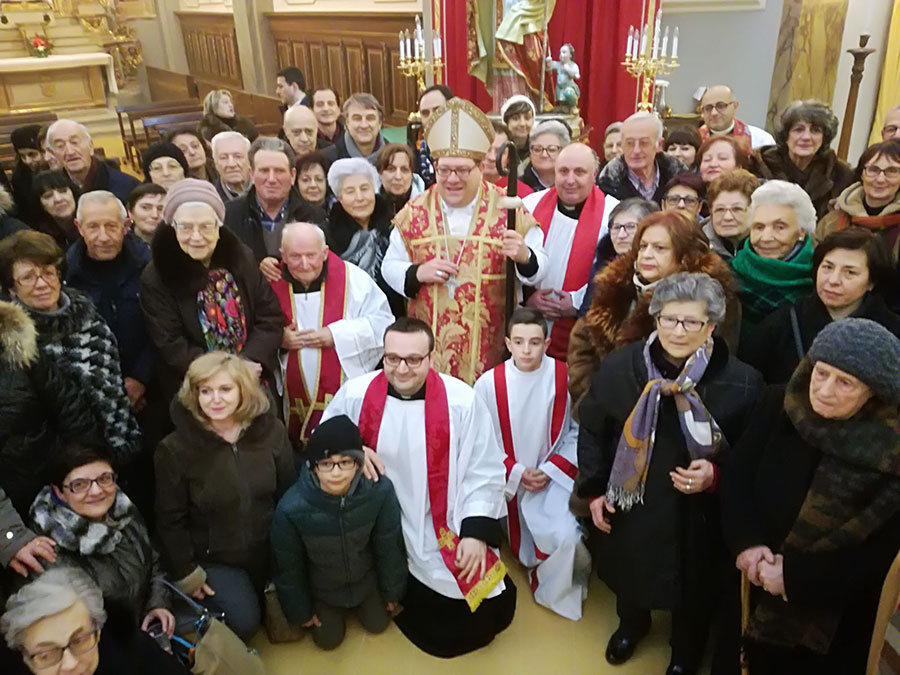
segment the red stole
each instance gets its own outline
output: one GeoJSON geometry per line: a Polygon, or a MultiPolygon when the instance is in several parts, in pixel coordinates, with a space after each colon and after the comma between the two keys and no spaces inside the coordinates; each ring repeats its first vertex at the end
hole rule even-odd
{"type": "MultiPolygon", "coordinates": [[[[333,396],[341,386],[343,375],[336,349],[332,347],[321,350],[315,388],[311,396],[307,389],[302,370],[299,350],[289,350],[285,378],[285,399],[288,407],[287,424],[289,437],[294,444],[305,443],[318,424],[325,409],[333,396]]],[[[321,288],[320,328],[342,319],[346,308],[347,294],[347,276],[345,262],[330,250],[327,258],[328,272],[321,288]]],[[[293,290],[290,282],[283,279],[271,284],[281,306],[285,319],[285,326],[291,325],[295,321],[293,290]]]]}
{"type": "MultiPolygon", "coordinates": [[[[502,440],[506,457],[505,462],[507,479],[516,461],[510,417],[506,376],[506,363],[504,362],[493,369],[495,396],[502,440]]],[[[564,423],[567,403],[567,367],[565,361],[555,360],[555,394],[552,412],[549,439],[549,446],[551,450],[558,440],[564,423]]],[[[514,495],[508,502],[508,525],[511,549],[518,557],[521,541],[521,528],[518,509],[518,496],[514,495]]],[[[569,461],[555,454],[548,459],[568,474],[575,469],[569,461]]]]}
{"type": "MultiPolygon", "coordinates": [[[[519,180],[518,181],[517,191],[520,198],[533,193],[534,191],[531,187],[519,180]]],[[[507,188],[509,180],[508,176],[502,176],[495,184],[496,186],[505,190],[507,188]]]]}
{"type": "MultiPolygon", "coordinates": [[[[605,195],[599,188],[594,187],[585,203],[577,223],[562,287],[562,291],[573,292],[590,282],[589,276],[603,222],[605,195]]],[[[550,336],[550,345],[546,353],[553,358],[565,360],[567,356],[569,337],[576,321],[575,317],[567,317],[554,320],[550,336]]],[[[558,197],[556,187],[551,187],[536,205],[533,214],[543,230],[545,244],[551,227],[551,222],[557,207],[558,197]]]]}
{"type": "MultiPolygon", "coordinates": [[[[460,541],[458,535],[451,530],[447,520],[447,507],[450,447],[450,428],[449,407],[445,385],[436,371],[430,369],[426,381],[425,406],[426,454],[428,493],[434,529],[443,561],[454,577],[471,611],[475,612],[481,603],[506,574],[506,567],[491,549],[487,548],[486,571],[483,578],[476,577],[471,583],[459,578],[455,551],[460,541]]],[[[388,384],[386,376],[381,370],[368,386],[363,402],[358,424],[364,444],[376,451],[379,433],[387,398],[388,384]]]]}
{"type": "MultiPolygon", "coordinates": [[[[734,125],[732,131],[727,134],[721,134],[733,136],[743,148],[748,153],[752,151],[752,139],[749,130],[745,124],[738,119],[734,119],[734,125]]],[[[703,124],[698,131],[703,142],[711,133],[707,125],[703,124]]]]}

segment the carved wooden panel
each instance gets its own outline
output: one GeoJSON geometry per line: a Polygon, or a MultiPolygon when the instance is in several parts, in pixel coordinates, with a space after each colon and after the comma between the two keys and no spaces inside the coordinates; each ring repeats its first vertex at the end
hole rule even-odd
{"type": "Polygon", "coordinates": [[[294,64],[304,72],[310,90],[319,86],[329,86],[337,92],[341,100],[358,91],[371,92],[385,108],[385,123],[391,125],[405,125],[409,112],[415,108],[418,93],[414,80],[403,76],[397,69],[399,62],[398,34],[400,30],[414,28],[415,17],[412,13],[369,14],[362,21],[360,15],[323,13],[266,13],[275,43],[279,69],[294,64]],[[290,49],[281,49],[283,43],[290,44],[290,49]]]}
{"type": "Polygon", "coordinates": [[[224,87],[242,88],[243,84],[236,39],[233,15],[217,13],[176,12],[180,20],[188,65],[188,69],[193,76],[214,82],[224,87]]]}

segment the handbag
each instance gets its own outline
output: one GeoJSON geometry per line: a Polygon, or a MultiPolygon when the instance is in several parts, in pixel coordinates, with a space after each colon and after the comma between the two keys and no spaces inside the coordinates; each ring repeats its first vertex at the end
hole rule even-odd
{"type": "Polygon", "coordinates": [[[199,618],[194,622],[195,632],[195,642],[191,643],[181,638],[173,638],[179,643],[188,648],[189,660],[188,666],[194,675],[265,675],[265,667],[258,653],[250,648],[221,620],[213,616],[209,609],[203,606],[168,581],[164,581],[167,587],[186,602],[199,618]]]}
{"type": "Polygon", "coordinates": [[[298,625],[290,623],[285,616],[279,601],[274,583],[269,582],[264,591],[265,611],[265,626],[269,642],[274,644],[300,640],[304,634],[304,629],[298,625]]]}

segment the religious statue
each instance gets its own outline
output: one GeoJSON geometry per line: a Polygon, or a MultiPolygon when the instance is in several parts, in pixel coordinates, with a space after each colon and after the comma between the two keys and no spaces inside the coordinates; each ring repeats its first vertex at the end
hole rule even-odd
{"type": "Polygon", "coordinates": [[[555,61],[548,55],[547,60],[547,69],[557,73],[557,81],[555,93],[557,106],[569,112],[576,108],[580,97],[580,89],[576,81],[580,79],[580,68],[574,60],[574,47],[569,43],[564,43],[560,49],[559,61],[555,61]]]}
{"type": "Polygon", "coordinates": [[[550,108],[550,81],[545,83],[544,66],[547,49],[547,25],[554,11],[557,0],[467,0],[468,50],[469,72],[483,81],[491,93],[496,108],[513,95],[522,94],[530,97],[539,112],[550,108]]]}

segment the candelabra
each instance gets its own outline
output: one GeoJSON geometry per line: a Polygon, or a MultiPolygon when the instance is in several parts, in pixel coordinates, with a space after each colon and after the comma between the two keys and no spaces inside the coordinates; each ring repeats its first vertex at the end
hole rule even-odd
{"type": "Polygon", "coordinates": [[[398,68],[405,77],[415,77],[419,93],[426,89],[425,74],[430,71],[436,80],[440,79],[440,74],[443,68],[442,51],[442,40],[439,33],[435,32],[432,41],[433,55],[430,59],[426,57],[424,36],[420,19],[417,15],[416,20],[416,27],[412,35],[408,29],[399,33],[400,58],[398,68]]]}
{"type": "Polygon", "coordinates": [[[645,1],[641,16],[643,28],[630,26],[627,37],[625,60],[620,64],[625,67],[628,73],[637,79],[640,87],[640,99],[636,106],[639,111],[650,111],[653,107],[654,82],[657,76],[669,74],[679,66],[678,55],[679,28],[675,27],[672,33],[672,53],[668,53],[670,31],[667,25],[660,44],[660,34],[662,10],[656,10],[657,0],[650,0],[648,7],[645,1]]]}

